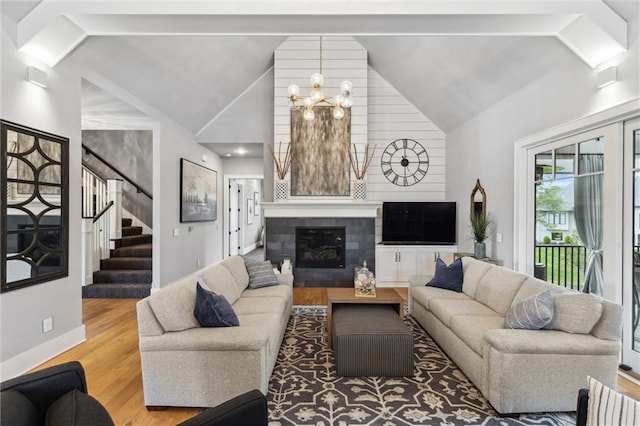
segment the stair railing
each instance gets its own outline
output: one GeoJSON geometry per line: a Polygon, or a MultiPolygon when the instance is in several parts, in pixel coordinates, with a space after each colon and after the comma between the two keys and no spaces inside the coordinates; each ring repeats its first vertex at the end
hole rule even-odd
{"type": "MultiPolygon", "coordinates": [[[[104,180],[83,165],[82,172],[82,250],[83,255],[82,270],[82,285],[93,284],[93,272],[98,271],[100,267],[100,261],[110,257],[110,249],[112,248],[113,228],[114,219],[118,219],[122,216],[116,212],[117,207],[121,205],[121,200],[113,200],[114,192],[109,190],[114,186],[114,182],[104,180]]],[[[121,186],[121,181],[116,181],[115,184],[121,186]]]]}

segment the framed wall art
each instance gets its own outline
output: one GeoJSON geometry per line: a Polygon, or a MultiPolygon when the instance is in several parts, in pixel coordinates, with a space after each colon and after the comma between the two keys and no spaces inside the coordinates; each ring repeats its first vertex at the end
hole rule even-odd
{"type": "Polygon", "coordinates": [[[180,222],[191,222],[214,221],[217,219],[217,172],[182,158],[180,170],[181,175],[180,186],[180,222]]]}
{"type": "Polygon", "coordinates": [[[252,199],[247,199],[247,207],[246,211],[247,219],[247,224],[252,226],[253,222],[253,214],[254,200],[252,199]]]}
{"type": "Polygon", "coordinates": [[[334,107],[314,106],[315,119],[306,121],[303,116],[303,109],[292,109],[291,117],[291,196],[350,196],[350,172],[349,155],[351,139],[351,113],[350,108],[345,108],[345,116],[341,119],[336,119],[332,116],[334,107]]]}

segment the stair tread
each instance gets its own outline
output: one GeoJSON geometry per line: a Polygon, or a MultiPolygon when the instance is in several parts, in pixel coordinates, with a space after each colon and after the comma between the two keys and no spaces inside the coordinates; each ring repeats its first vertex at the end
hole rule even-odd
{"type": "Polygon", "coordinates": [[[151,284],[147,283],[96,283],[82,287],[82,298],[126,298],[141,299],[150,295],[151,284]]]}

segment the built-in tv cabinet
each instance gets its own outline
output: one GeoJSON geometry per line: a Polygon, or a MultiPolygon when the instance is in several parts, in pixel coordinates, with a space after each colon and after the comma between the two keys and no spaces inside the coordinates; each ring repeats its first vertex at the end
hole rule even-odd
{"type": "Polygon", "coordinates": [[[453,261],[454,253],[458,251],[457,246],[411,245],[388,245],[378,244],[375,251],[376,259],[376,285],[383,287],[387,286],[404,287],[408,286],[409,277],[413,275],[433,275],[435,271],[435,264],[438,257],[442,258],[445,263],[449,264],[453,261]]]}

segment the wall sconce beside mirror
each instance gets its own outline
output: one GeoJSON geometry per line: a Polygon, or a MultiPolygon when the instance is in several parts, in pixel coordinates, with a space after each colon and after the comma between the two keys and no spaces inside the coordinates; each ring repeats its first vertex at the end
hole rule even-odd
{"type": "Polygon", "coordinates": [[[474,188],[471,193],[470,200],[470,212],[471,216],[476,216],[481,214],[486,219],[486,194],[484,189],[481,185],[479,179],[477,179],[476,184],[474,188]]]}
{"type": "Polygon", "coordinates": [[[68,276],[68,139],[2,120],[0,124],[1,132],[1,159],[0,174],[5,184],[1,195],[0,216],[2,234],[0,245],[1,292],[8,291],[68,276]]]}

